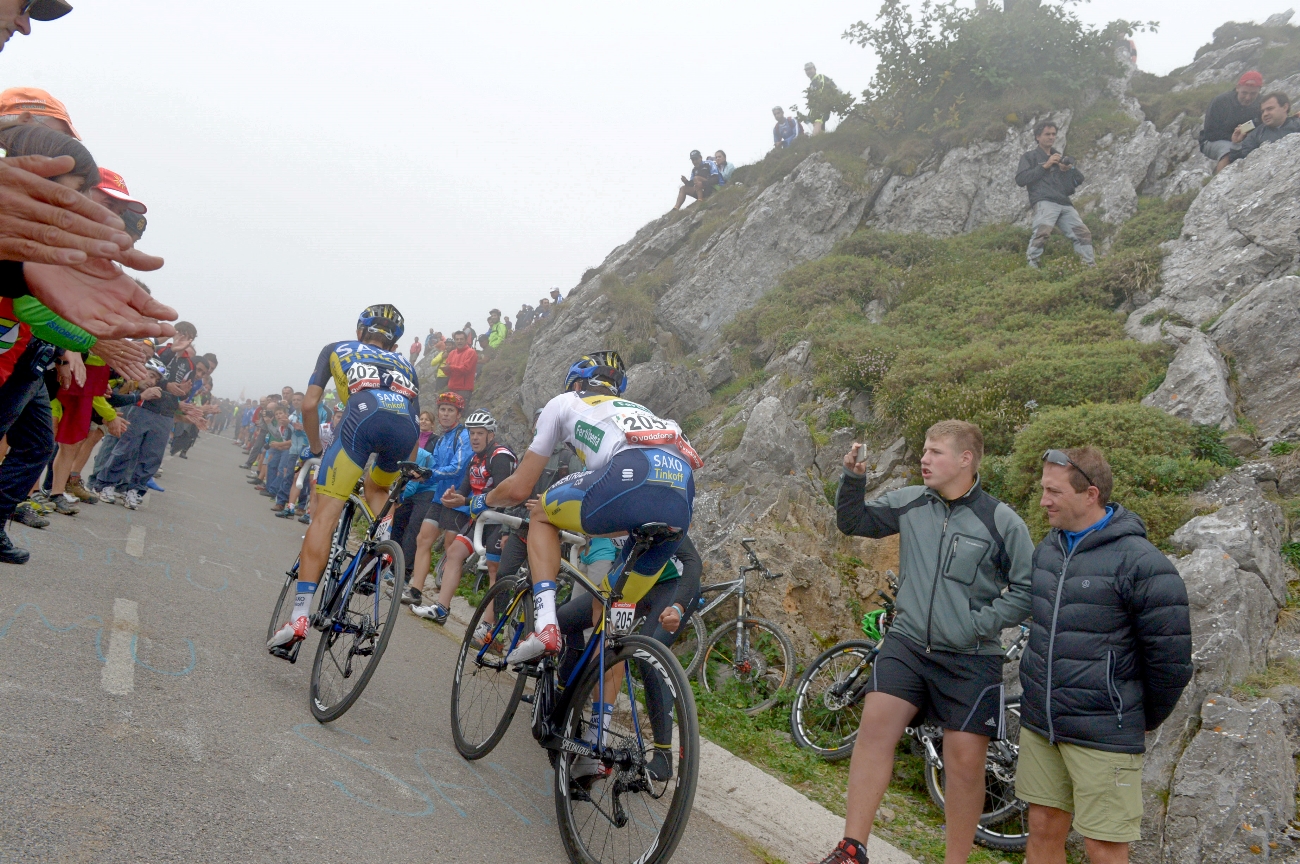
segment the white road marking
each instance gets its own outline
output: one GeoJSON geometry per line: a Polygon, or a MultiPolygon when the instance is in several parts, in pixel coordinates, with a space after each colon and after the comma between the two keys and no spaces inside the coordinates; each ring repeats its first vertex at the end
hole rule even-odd
{"type": "Polygon", "coordinates": [[[138,604],[134,601],[118,598],[114,600],[113,619],[106,663],[102,671],[101,684],[106,692],[116,695],[125,695],[133,691],[135,662],[132,653],[132,643],[139,629],[138,616],[138,604]]]}
{"type": "Polygon", "coordinates": [[[139,558],[143,555],[146,532],[146,527],[142,525],[133,525],[129,530],[125,545],[125,550],[126,554],[139,558]]]}

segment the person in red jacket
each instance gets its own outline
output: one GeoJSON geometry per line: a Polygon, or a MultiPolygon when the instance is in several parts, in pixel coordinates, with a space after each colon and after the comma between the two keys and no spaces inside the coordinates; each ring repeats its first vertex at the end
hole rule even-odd
{"type": "Polygon", "coordinates": [[[457,331],[453,336],[455,346],[448,354],[444,365],[448,373],[447,389],[460,394],[468,407],[475,385],[475,377],[478,360],[478,353],[468,342],[468,338],[463,331],[457,331]]]}

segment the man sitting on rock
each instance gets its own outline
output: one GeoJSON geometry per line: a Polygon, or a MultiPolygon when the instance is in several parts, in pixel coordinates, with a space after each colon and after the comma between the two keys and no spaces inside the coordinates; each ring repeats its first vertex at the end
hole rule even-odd
{"type": "Polygon", "coordinates": [[[1224,158],[1232,151],[1238,149],[1248,130],[1240,129],[1245,123],[1257,126],[1261,123],[1261,114],[1258,96],[1263,85],[1263,79],[1261,73],[1251,70],[1241,75],[1234,89],[1215,97],[1207,108],[1199,138],[1200,152],[1215,163],[1215,174],[1225,166],[1224,158]]]}
{"type": "Polygon", "coordinates": [[[1270,143],[1300,131],[1300,118],[1290,116],[1290,101],[1286,94],[1279,92],[1272,92],[1260,99],[1261,123],[1244,136],[1239,149],[1231,151],[1221,159],[1216,171],[1221,169],[1231,162],[1246,158],[1265,143],[1270,143]]]}
{"type": "Polygon", "coordinates": [[[1087,266],[1095,263],[1090,231],[1070,202],[1070,197],[1085,178],[1074,165],[1074,160],[1052,149],[1057,137],[1057,125],[1048,119],[1037,124],[1034,133],[1038,146],[1021,157],[1015,179],[1018,186],[1027,187],[1030,206],[1033,212],[1032,233],[1027,252],[1029,267],[1037,268],[1048,238],[1057,226],[1072,241],[1076,252],[1087,266]]]}
{"type": "Polygon", "coordinates": [[[800,122],[794,117],[786,117],[781,106],[775,106],[772,110],[773,116],[776,122],[773,129],[774,149],[782,149],[791,146],[801,133],[800,122]]]}
{"type": "Polygon", "coordinates": [[[713,162],[703,159],[699,150],[692,150],[689,155],[693,167],[690,179],[684,176],[680,178],[682,182],[674,209],[680,210],[688,196],[700,201],[712,194],[720,184],[722,178],[713,162]]]}
{"type": "Polygon", "coordinates": [[[1126,864],[1129,842],[1139,840],[1143,806],[1141,786],[1146,733],[1155,731],[1171,713],[1192,676],[1190,615],[1186,588],[1176,566],[1148,540],[1140,517],[1109,500],[1113,485],[1112,470],[1101,452],[1091,447],[1046,451],[1042,458],[1041,501],[1052,529],[1033,552],[1031,635],[1019,667],[1022,687],[1020,745],[1015,784],[1016,796],[1029,803],[1026,864],[1065,861],[1065,842],[1072,825],[1083,837],[1091,864],[1126,864]]]}

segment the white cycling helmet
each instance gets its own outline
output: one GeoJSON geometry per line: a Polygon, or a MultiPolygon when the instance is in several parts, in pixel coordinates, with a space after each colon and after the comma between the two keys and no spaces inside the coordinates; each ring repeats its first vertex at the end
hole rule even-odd
{"type": "Polygon", "coordinates": [[[491,414],[483,410],[479,410],[472,413],[463,421],[463,425],[467,428],[483,428],[494,433],[497,428],[497,423],[491,414]]]}

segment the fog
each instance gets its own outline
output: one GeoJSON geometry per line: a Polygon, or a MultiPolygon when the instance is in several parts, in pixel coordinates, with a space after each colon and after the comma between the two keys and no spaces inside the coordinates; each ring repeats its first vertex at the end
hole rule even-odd
{"type": "MultiPolygon", "coordinates": [[[[845,91],[861,92],[876,60],[840,36],[851,23],[875,14],[874,2],[699,4],[663,0],[640,4],[580,2],[474,4],[294,2],[246,5],[190,2],[76,0],[73,14],[12,39],[0,57],[4,86],[40,86],[64,101],[99,164],[119,172],[150,212],[142,249],[167,257],[165,269],[142,277],[156,294],[198,327],[198,349],[219,355],[218,395],[265,394],[289,383],[302,390],[322,345],[351,335],[357,313],[372,302],[393,302],[406,314],[407,334],[454,329],[469,319],[480,332],[492,306],[510,316],[557,285],[567,294],[584,270],[670,207],[690,149],[723,150],[739,165],[755,161],[771,146],[771,106],[794,104],[807,84],[802,65],[811,59],[845,91]]],[[[1137,35],[1140,67],[1160,74],[1185,64],[1224,19],[1259,20],[1280,9],[1263,3],[1222,4],[1106,0],[1076,7],[1086,21],[1161,19],[1159,32],[1137,35]]]]}

